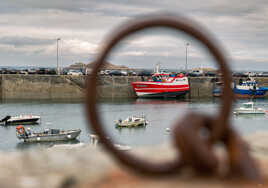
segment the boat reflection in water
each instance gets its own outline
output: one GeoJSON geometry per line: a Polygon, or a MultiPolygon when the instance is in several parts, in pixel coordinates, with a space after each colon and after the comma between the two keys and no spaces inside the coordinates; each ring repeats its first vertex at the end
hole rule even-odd
{"type": "Polygon", "coordinates": [[[180,99],[168,98],[164,99],[154,98],[137,98],[135,102],[134,100],[134,104],[176,104],[187,105],[189,102],[185,99],[180,99]]]}
{"type": "MultiPolygon", "coordinates": [[[[94,134],[89,134],[90,140],[90,144],[95,147],[96,147],[100,144],[102,144],[102,143],[99,138],[98,135],[94,134]]],[[[113,144],[115,148],[119,149],[117,150],[126,151],[131,150],[131,147],[127,145],[121,144],[113,144]]],[[[108,140],[111,138],[107,137],[108,140]]]]}
{"type": "Polygon", "coordinates": [[[249,102],[247,103],[243,103],[241,107],[237,108],[235,108],[233,113],[235,114],[233,115],[262,115],[266,114],[266,110],[265,110],[262,108],[256,106],[254,102],[249,102]]]}
{"type": "Polygon", "coordinates": [[[57,146],[64,146],[69,147],[67,146],[74,147],[76,144],[77,146],[82,144],[79,140],[75,139],[75,140],[62,141],[46,142],[21,142],[17,143],[16,148],[20,150],[30,149],[45,148],[51,148],[57,146]]]}

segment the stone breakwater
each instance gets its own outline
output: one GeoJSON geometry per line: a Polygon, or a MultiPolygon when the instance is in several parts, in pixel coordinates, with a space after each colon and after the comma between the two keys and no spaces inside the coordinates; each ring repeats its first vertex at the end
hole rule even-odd
{"type": "Polygon", "coordinates": [[[80,99],[84,98],[84,89],[81,84],[85,82],[85,78],[81,77],[74,78],[70,76],[45,75],[44,75],[0,75],[0,97],[2,100],[15,99],[80,99]]]}
{"type": "MultiPolygon", "coordinates": [[[[0,99],[4,100],[13,99],[64,99],[62,100],[71,99],[83,99],[85,94],[86,82],[87,76],[47,75],[0,75],[0,99]]],[[[141,81],[141,77],[135,76],[101,76],[98,81],[98,94],[101,99],[128,98],[135,98],[136,96],[134,91],[130,83],[136,81],[141,81]]],[[[195,77],[193,78],[189,78],[190,86],[190,90],[189,94],[187,94],[186,98],[209,98],[213,97],[213,90],[215,83],[215,78],[209,77],[195,77]]],[[[268,78],[261,77],[263,78],[255,78],[261,86],[268,86],[268,78]]],[[[147,80],[148,76],[143,78],[147,80]]],[[[238,80],[238,77],[233,80],[238,80]]]]}

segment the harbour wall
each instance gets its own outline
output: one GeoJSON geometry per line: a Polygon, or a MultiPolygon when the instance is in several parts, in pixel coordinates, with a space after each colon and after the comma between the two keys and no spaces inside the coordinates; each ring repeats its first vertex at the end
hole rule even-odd
{"type": "Polygon", "coordinates": [[[77,83],[84,82],[84,78],[80,77],[75,78],[76,81],[69,76],[47,75],[6,75],[2,74],[0,78],[0,96],[2,100],[15,99],[80,99],[84,98],[84,89],[77,83]],[[81,79],[81,81],[78,80],[81,79]]]}
{"type": "MultiPolygon", "coordinates": [[[[53,75],[6,75],[4,74],[0,76],[0,99],[4,100],[13,99],[53,99],[57,100],[64,99],[62,100],[71,99],[84,99],[85,90],[86,86],[86,76],[53,75]]],[[[136,98],[135,92],[131,86],[131,82],[144,80],[148,80],[149,77],[142,78],[137,76],[103,76],[98,78],[98,87],[97,89],[99,98],[103,99],[126,98],[136,98]]],[[[211,77],[189,77],[190,88],[190,92],[185,96],[188,98],[209,98],[213,97],[213,90],[215,83],[215,78],[211,77]]],[[[258,78],[255,78],[261,86],[265,86],[268,87],[268,77],[262,77],[258,78]]],[[[233,79],[238,83],[239,78],[233,79]]]]}

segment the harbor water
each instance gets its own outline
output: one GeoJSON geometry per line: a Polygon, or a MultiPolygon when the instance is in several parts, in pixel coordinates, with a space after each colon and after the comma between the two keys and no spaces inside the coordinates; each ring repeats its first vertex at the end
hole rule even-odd
{"type": "MultiPolygon", "coordinates": [[[[192,111],[196,111],[213,115],[217,113],[221,105],[219,99],[203,100],[182,100],[140,99],[132,100],[102,101],[98,103],[98,109],[101,116],[104,129],[109,137],[113,140],[115,144],[127,145],[133,147],[144,146],[142,145],[151,146],[158,145],[169,141],[171,137],[169,130],[176,121],[184,117],[187,112],[192,111]],[[143,114],[149,122],[147,126],[136,128],[116,128],[114,121],[120,119],[125,119],[129,116],[134,115],[138,116],[143,114]]],[[[50,147],[59,144],[90,144],[90,139],[89,135],[94,133],[87,127],[87,119],[85,115],[85,107],[84,102],[78,101],[7,101],[1,103],[0,113],[2,118],[7,115],[34,114],[42,116],[39,125],[25,125],[26,128],[30,127],[33,131],[40,131],[47,128],[74,129],[78,128],[82,130],[78,140],[58,143],[48,142],[50,143],[25,143],[21,140],[18,140],[16,136],[16,126],[0,126],[0,151],[14,151],[16,150],[40,147],[50,147]]],[[[235,127],[241,134],[246,135],[258,132],[268,132],[268,115],[250,115],[232,116],[231,119],[235,127]]],[[[257,106],[268,110],[268,99],[259,99],[254,101],[257,106]]],[[[235,103],[236,107],[249,100],[240,100],[235,103]]]]}

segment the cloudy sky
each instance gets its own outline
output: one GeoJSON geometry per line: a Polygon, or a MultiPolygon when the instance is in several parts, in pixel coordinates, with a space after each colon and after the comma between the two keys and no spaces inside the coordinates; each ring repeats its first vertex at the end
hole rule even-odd
{"type": "MultiPolygon", "coordinates": [[[[181,13],[197,21],[209,29],[219,40],[227,50],[231,58],[230,63],[233,69],[268,71],[268,22],[268,0],[208,0],[204,1],[190,0],[185,1],[171,0],[102,0],[41,0],[13,0],[7,1],[1,0],[0,15],[0,66],[56,66],[56,38],[62,38],[59,42],[59,60],[60,66],[67,66],[79,61],[87,63],[93,60],[103,40],[108,34],[122,23],[141,15],[159,12],[181,13]]],[[[196,42],[190,40],[183,35],[160,31],[146,33],[127,42],[116,51],[110,60],[115,64],[123,64],[134,67],[144,67],[149,68],[159,62],[168,68],[185,68],[185,44],[189,41],[188,54],[188,67],[205,67],[214,66],[213,62],[196,42]]]]}

